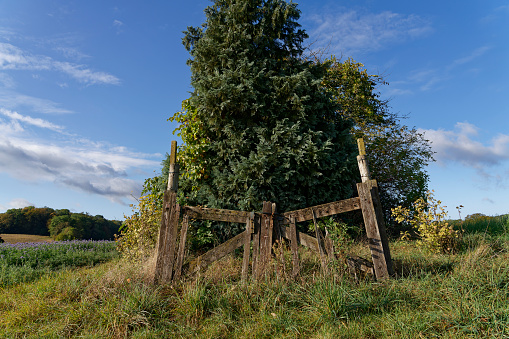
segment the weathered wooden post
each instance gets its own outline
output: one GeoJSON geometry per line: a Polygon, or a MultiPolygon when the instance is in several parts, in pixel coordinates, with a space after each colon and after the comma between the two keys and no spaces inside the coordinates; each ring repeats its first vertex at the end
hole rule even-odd
{"type": "Polygon", "coordinates": [[[260,231],[259,246],[258,257],[254,269],[253,275],[258,279],[265,275],[267,267],[270,261],[272,250],[272,245],[274,222],[273,214],[275,213],[275,205],[270,202],[264,201],[263,204],[261,220],[260,225],[260,231]]]}
{"type": "Polygon", "coordinates": [[[358,165],[361,176],[361,182],[365,182],[369,180],[371,180],[369,169],[368,162],[366,154],[364,142],[362,138],[358,138],[357,141],[359,151],[359,155],[357,157],[358,165]]]}
{"type": "Polygon", "coordinates": [[[173,192],[177,192],[178,188],[179,172],[179,165],[177,162],[177,142],[172,140],[171,147],[170,159],[169,172],[167,190],[169,190],[173,192]]]}
{"type": "Polygon", "coordinates": [[[314,223],[315,233],[316,238],[318,247],[318,251],[320,258],[322,270],[323,273],[326,273],[328,270],[328,265],[326,253],[323,236],[319,227],[317,220],[315,211],[311,208],[313,223],[314,223]]]}
{"type": "Polygon", "coordinates": [[[298,246],[297,232],[296,225],[295,216],[291,215],[289,219],[290,219],[290,238],[292,254],[292,264],[293,262],[292,278],[296,278],[299,273],[300,269],[299,261],[298,246]]]}
{"type": "Polygon", "coordinates": [[[180,208],[176,200],[176,194],[178,187],[178,164],[176,161],[177,145],[177,141],[172,141],[170,159],[170,171],[168,181],[168,189],[164,192],[163,209],[161,219],[161,223],[158,240],[156,247],[156,264],[154,274],[154,283],[165,283],[171,281],[173,276],[173,269],[175,257],[178,223],[179,222],[180,208]]]}
{"type": "Polygon", "coordinates": [[[249,263],[250,253],[251,242],[252,234],[254,234],[254,227],[255,213],[252,211],[246,221],[246,229],[244,233],[244,251],[241,278],[243,281],[247,280],[248,274],[249,263]]]}
{"type": "Polygon", "coordinates": [[[357,158],[362,180],[362,183],[357,184],[361,207],[373,263],[376,279],[384,279],[389,277],[394,274],[388,242],[382,209],[379,196],[378,187],[376,180],[371,180],[365,150],[363,139],[358,139],[359,155],[357,158]]]}

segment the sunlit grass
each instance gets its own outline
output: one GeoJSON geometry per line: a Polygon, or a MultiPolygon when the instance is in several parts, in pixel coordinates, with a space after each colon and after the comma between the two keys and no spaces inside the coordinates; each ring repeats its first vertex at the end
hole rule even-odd
{"type": "MultiPolygon", "coordinates": [[[[480,239],[474,244],[454,254],[430,254],[418,248],[410,241],[395,241],[390,244],[397,274],[396,278],[383,281],[355,280],[339,265],[333,275],[325,276],[320,273],[320,265],[315,256],[305,250],[301,252],[303,270],[299,279],[293,280],[288,276],[272,274],[261,281],[240,282],[241,256],[228,256],[213,265],[203,275],[168,285],[155,286],[151,282],[152,263],[129,264],[118,259],[95,267],[59,271],[42,277],[37,281],[6,287],[0,295],[0,337],[13,338],[19,337],[152,338],[423,338],[503,338],[509,336],[509,258],[507,244],[499,235],[480,239]]],[[[351,246],[348,251],[365,256],[366,249],[364,244],[351,246]]]]}

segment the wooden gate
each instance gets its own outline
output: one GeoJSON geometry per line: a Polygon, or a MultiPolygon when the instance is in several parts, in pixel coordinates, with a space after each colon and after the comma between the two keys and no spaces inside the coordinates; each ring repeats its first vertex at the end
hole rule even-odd
{"type": "Polygon", "coordinates": [[[282,213],[277,213],[276,204],[264,201],[261,213],[220,209],[215,209],[187,206],[180,207],[176,201],[176,194],[178,183],[178,165],[176,161],[176,142],[172,142],[168,188],[164,195],[163,211],[157,249],[156,269],[154,275],[154,283],[164,283],[180,279],[182,272],[189,219],[239,223],[245,224],[245,231],[214,248],[190,262],[187,273],[199,272],[212,263],[244,245],[243,263],[241,276],[244,281],[248,277],[250,260],[252,273],[255,279],[262,277],[267,271],[272,254],[273,244],[283,238],[289,240],[292,253],[292,276],[297,276],[300,269],[298,251],[298,245],[306,246],[317,253],[320,257],[322,268],[327,270],[327,262],[334,259],[334,249],[330,238],[324,237],[317,225],[317,219],[355,210],[362,210],[376,279],[385,279],[393,274],[392,262],[383,217],[376,180],[370,179],[363,143],[359,139],[359,152],[358,161],[363,183],[357,183],[358,197],[282,213]],[[297,231],[296,222],[312,221],[315,223],[315,237],[297,231]],[[178,225],[182,217],[180,235],[178,238],[178,225]]]}

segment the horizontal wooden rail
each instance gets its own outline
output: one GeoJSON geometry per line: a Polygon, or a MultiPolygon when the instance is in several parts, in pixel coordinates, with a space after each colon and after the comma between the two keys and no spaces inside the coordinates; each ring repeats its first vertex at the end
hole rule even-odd
{"type": "MultiPolygon", "coordinates": [[[[317,240],[316,238],[301,232],[296,232],[297,234],[297,240],[298,244],[305,246],[309,248],[317,253],[319,253],[319,249],[317,240]]],[[[282,236],[287,239],[291,241],[291,238],[290,227],[286,227],[282,226],[281,229],[282,236]]]]}
{"type": "Polygon", "coordinates": [[[196,219],[200,219],[217,221],[239,223],[246,223],[247,218],[250,216],[250,212],[245,211],[241,211],[221,209],[202,208],[200,207],[184,206],[183,211],[189,218],[196,219]]]}
{"type": "Polygon", "coordinates": [[[210,250],[204,254],[193,260],[189,265],[189,272],[192,273],[197,272],[211,264],[211,263],[220,259],[230,253],[244,244],[245,232],[250,232],[247,230],[230,239],[224,243],[210,250]]]}
{"type": "Polygon", "coordinates": [[[315,206],[307,208],[283,213],[284,220],[281,220],[282,224],[289,224],[290,216],[294,216],[296,222],[301,222],[311,220],[313,220],[313,210],[316,218],[320,218],[334,215],[350,211],[361,209],[360,199],[357,197],[348,199],[325,204],[315,206]]]}

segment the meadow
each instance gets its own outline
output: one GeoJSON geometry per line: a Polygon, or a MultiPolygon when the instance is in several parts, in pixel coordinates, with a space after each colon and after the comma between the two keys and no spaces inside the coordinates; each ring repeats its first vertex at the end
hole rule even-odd
{"type": "MultiPolygon", "coordinates": [[[[12,338],[259,338],[509,338],[509,217],[504,216],[455,224],[464,230],[456,252],[449,254],[432,254],[421,249],[410,240],[393,240],[390,244],[396,271],[395,278],[377,282],[367,279],[354,280],[341,262],[333,267],[335,275],[320,274],[320,264],[316,257],[303,249],[301,253],[303,267],[299,278],[269,276],[261,282],[240,282],[241,256],[229,256],[214,264],[202,275],[170,285],[154,286],[150,280],[153,263],[148,259],[142,263],[129,263],[117,257],[99,265],[74,268],[69,262],[67,268],[56,269],[31,281],[14,283],[2,287],[0,295],[0,337],[12,338]]],[[[350,253],[368,257],[367,245],[358,239],[347,248],[350,253]]]]}

